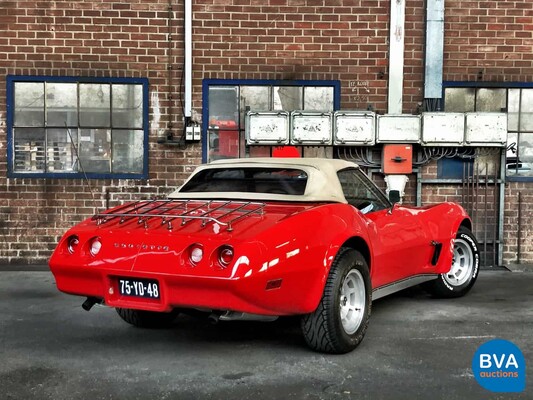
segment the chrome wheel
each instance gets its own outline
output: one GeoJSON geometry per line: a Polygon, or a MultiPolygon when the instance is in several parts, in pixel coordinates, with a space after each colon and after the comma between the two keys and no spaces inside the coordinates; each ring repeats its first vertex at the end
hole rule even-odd
{"type": "Polygon", "coordinates": [[[341,321],[344,331],[348,334],[353,334],[359,327],[363,319],[365,312],[365,303],[366,299],[365,290],[365,283],[362,275],[358,270],[352,269],[346,276],[343,282],[340,293],[340,315],[341,321]]]}
{"type": "Polygon", "coordinates": [[[450,271],[443,276],[445,281],[452,286],[459,286],[464,284],[471,278],[474,265],[474,257],[472,248],[464,239],[456,239],[454,247],[452,265],[450,271]]]}

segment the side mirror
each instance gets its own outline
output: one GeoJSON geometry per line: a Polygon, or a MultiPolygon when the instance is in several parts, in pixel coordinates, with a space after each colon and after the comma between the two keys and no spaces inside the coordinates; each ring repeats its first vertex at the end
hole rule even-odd
{"type": "Polygon", "coordinates": [[[399,190],[390,190],[389,193],[389,200],[392,204],[399,203],[401,199],[399,190]]]}

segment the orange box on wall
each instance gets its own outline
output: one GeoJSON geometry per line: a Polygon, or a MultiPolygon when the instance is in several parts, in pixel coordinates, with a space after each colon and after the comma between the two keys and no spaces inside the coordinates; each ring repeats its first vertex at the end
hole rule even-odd
{"type": "Polygon", "coordinates": [[[382,156],[383,164],[383,173],[388,174],[408,174],[412,173],[413,149],[411,144],[384,144],[382,156]]]}

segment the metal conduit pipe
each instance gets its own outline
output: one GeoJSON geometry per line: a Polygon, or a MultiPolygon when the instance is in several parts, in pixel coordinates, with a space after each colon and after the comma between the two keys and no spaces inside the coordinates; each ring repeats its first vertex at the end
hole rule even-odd
{"type": "Polygon", "coordinates": [[[192,16],[192,0],[185,0],[184,31],[184,92],[185,90],[184,99],[184,116],[188,123],[188,121],[192,115],[192,16]]]}

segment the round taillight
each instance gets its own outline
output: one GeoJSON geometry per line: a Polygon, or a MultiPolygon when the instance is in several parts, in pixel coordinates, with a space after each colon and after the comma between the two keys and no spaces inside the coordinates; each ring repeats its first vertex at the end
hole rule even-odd
{"type": "Polygon", "coordinates": [[[92,256],[96,256],[100,251],[102,247],[102,244],[99,238],[94,238],[90,243],[90,253],[92,256]]]}
{"type": "Polygon", "coordinates": [[[224,246],[220,248],[219,253],[218,259],[221,266],[225,268],[226,267],[231,263],[234,257],[234,252],[232,247],[228,246],[224,246]]]}
{"type": "Polygon", "coordinates": [[[67,240],[67,248],[69,253],[73,254],[79,244],[79,238],[75,235],[71,235],[67,240]]]}
{"type": "Polygon", "coordinates": [[[192,264],[197,264],[202,261],[203,255],[203,250],[202,246],[198,244],[195,244],[190,247],[189,252],[189,258],[192,264]]]}

